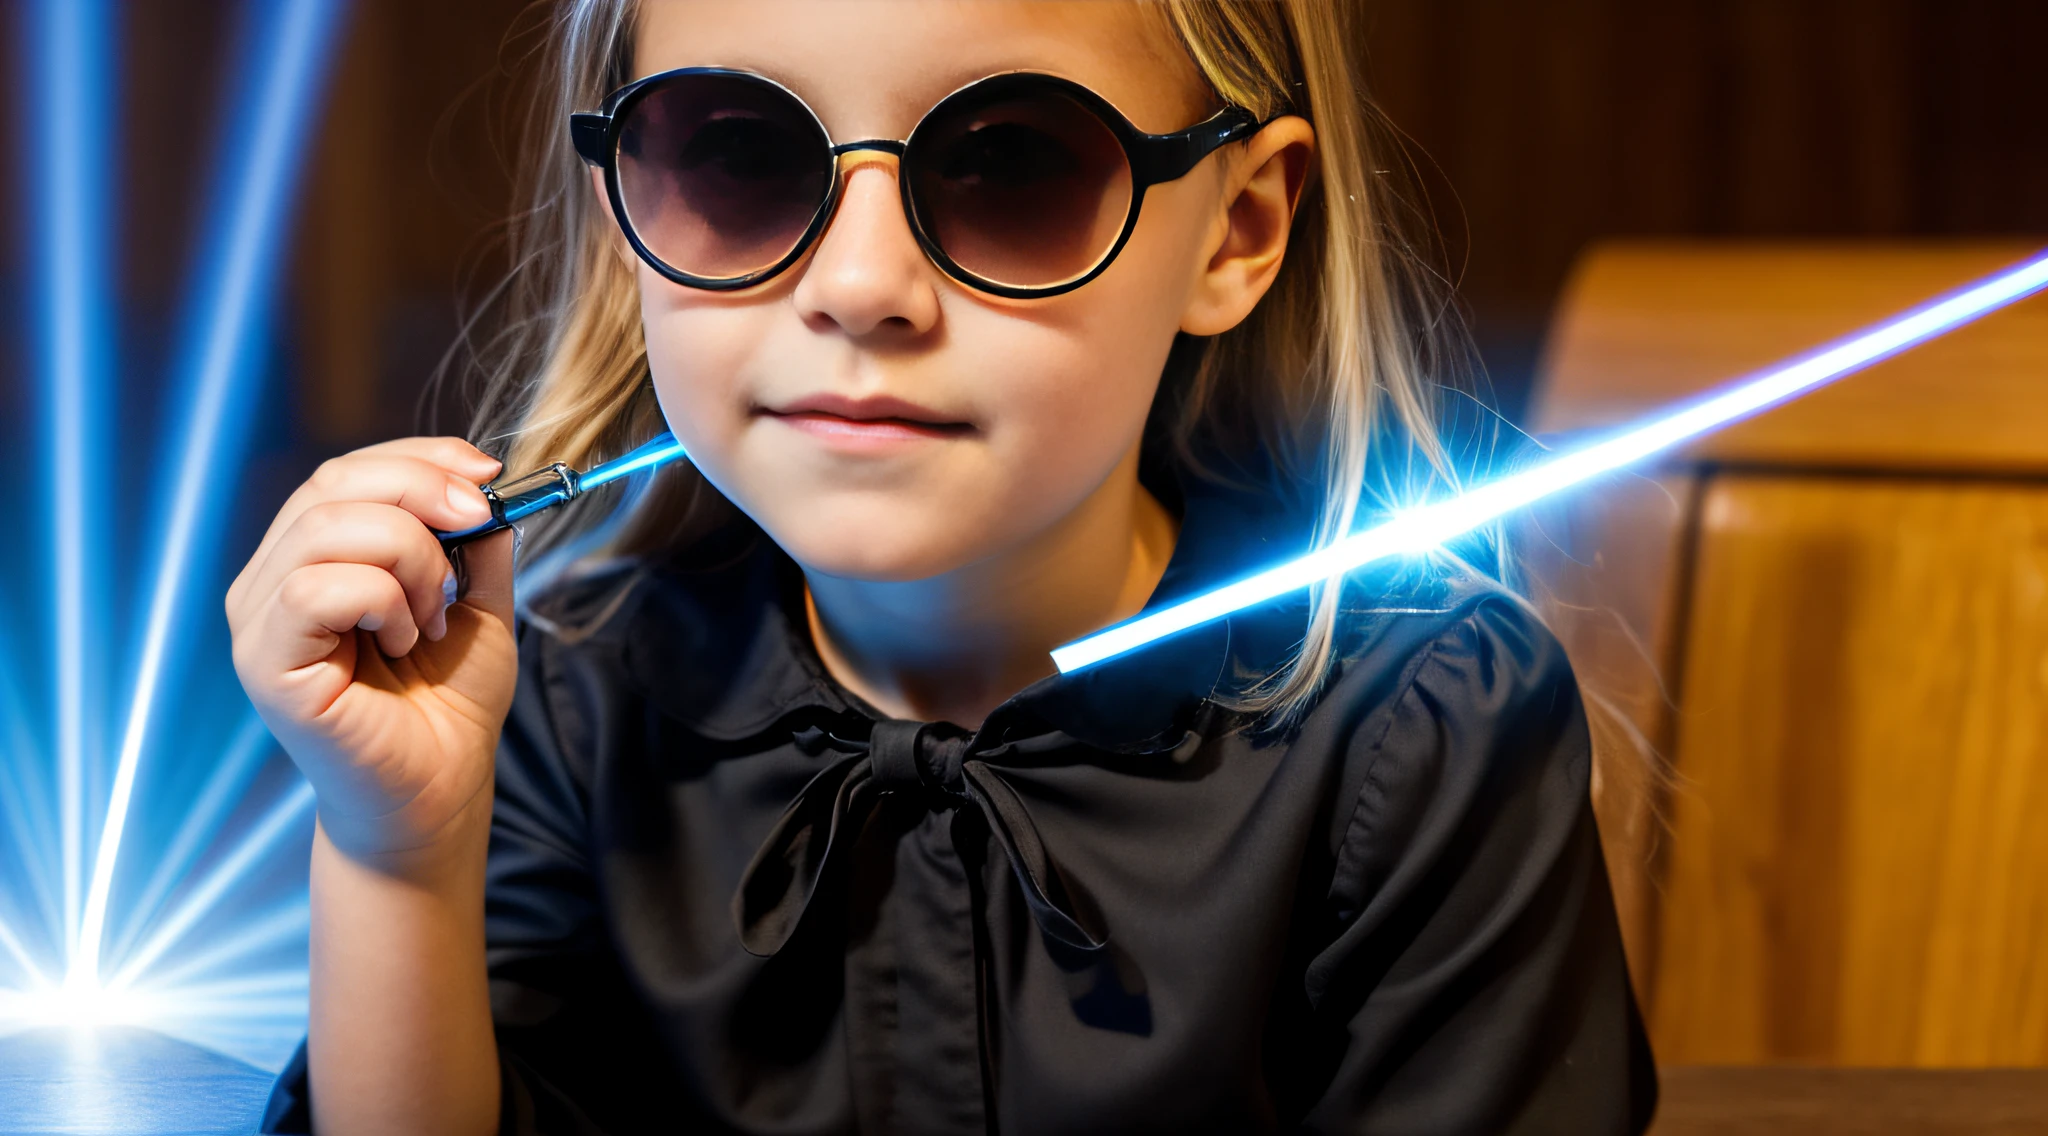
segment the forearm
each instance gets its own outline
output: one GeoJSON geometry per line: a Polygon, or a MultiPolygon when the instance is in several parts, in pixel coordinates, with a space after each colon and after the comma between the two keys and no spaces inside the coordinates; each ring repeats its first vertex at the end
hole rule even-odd
{"type": "Polygon", "coordinates": [[[483,929],[483,887],[491,795],[487,789],[438,846],[402,859],[354,859],[336,849],[323,829],[316,829],[312,860],[311,1014],[308,1049],[315,1130],[326,1136],[412,1133],[490,1133],[498,1124],[499,1072],[489,1004],[483,929]]]}

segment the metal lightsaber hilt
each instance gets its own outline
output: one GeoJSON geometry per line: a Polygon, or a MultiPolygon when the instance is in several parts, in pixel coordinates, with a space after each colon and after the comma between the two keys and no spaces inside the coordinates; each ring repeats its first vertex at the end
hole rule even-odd
{"type": "Polygon", "coordinates": [[[560,462],[509,481],[494,482],[480,487],[492,512],[491,519],[474,527],[437,534],[443,549],[450,551],[479,538],[510,527],[529,516],[576,499],[585,492],[634,473],[657,468],[688,454],[671,433],[665,432],[622,456],[579,472],[560,462]]]}
{"type": "Polygon", "coordinates": [[[528,516],[575,499],[583,493],[582,475],[563,463],[557,462],[541,470],[504,482],[494,482],[480,487],[492,513],[491,519],[470,528],[440,533],[438,538],[444,550],[452,550],[477,539],[510,527],[528,516]]]}

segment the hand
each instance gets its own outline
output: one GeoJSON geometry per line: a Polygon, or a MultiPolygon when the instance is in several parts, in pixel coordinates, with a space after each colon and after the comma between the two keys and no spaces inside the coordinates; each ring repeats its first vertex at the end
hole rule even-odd
{"type": "Polygon", "coordinates": [[[225,598],[237,673],[254,706],[316,791],[321,826],[338,850],[353,858],[401,866],[409,858],[430,858],[447,842],[487,831],[495,746],[516,682],[509,531],[466,546],[467,593],[452,605],[454,576],[431,529],[451,530],[483,522],[490,510],[477,484],[497,474],[499,462],[457,438],[410,438],[370,447],[327,462],[287,501],[225,598]]]}

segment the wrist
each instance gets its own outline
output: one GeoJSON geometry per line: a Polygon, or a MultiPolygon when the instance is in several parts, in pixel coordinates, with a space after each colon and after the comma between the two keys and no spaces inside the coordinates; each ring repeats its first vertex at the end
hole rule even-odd
{"type": "Polygon", "coordinates": [[[406,814],[421,805],[418,801],[392,813],[361,820],[337,814],[321,804],[316,815],[316,858],[323,849],[355,870],[431,888],[481,880],[481,868],[487,851],[494,794],[492,779],[487,777],[474,793],[429,824],[420,824],[406,814]]]}

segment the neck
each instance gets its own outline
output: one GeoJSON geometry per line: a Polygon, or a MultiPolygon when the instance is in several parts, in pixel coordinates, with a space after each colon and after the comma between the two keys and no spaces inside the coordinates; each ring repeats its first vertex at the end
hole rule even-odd
{"type": "Polygon", "coordinates": [[[872,582],[806,572],[808,623],[822,661],[836,680],[884,713],[903,719],[949,721],[972,729],[1013,693],[1054,671],[1048,654],[1054,647],[1137,613],[1150,597],[1164,571],[1177,535],[1173,519],[1137,480],[1135,448],[1100,489],[1054,527],[1011,550],[936,577],[908,582],[872,582]]]}

